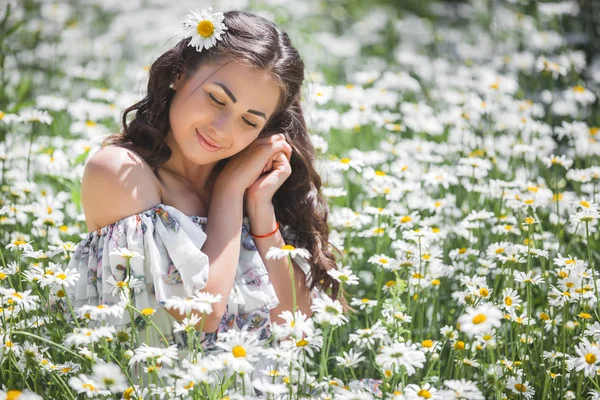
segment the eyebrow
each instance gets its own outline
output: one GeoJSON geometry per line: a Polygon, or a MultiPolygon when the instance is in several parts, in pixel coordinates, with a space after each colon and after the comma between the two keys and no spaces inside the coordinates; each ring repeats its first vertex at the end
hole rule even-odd
{"type": "MultiPolygon", "coordinates": [[[[234,95],[229,89],[226,85],[220,82],[212,82],[222,88],[234,104],[238,101],[234,95]]],[[[263,117],[266,121],[266,115],[262,112],[256,110],[250,109],[248,109],[247,112],[255,115],[263,117]]]]}

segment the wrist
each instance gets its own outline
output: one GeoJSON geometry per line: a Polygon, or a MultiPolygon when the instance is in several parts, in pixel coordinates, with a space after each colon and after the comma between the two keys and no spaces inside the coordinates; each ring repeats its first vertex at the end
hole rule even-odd
{"type": "Polygon", "coordinates": [[[270,235],[279,228],[276,218],[273,205],[271,204],[256,207],[248,206],[247,213],[249,221],[250,233],[254,236],[259,236],[270,235]]]}
{"type": "Polygon", "coordinates": [[[245,197],[245,206],[247,213],[249,217],[254,216],[266,217],[274,213],[274,207],[272,203],[271,199],[266,200],[262,199],[258,199],[245,197]]]}

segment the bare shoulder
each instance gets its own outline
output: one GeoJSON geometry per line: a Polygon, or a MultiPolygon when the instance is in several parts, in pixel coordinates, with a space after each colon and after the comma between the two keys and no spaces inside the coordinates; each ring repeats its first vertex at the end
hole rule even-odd
{"type": "Polygon", "coordinates": [[[97,151],[87,162],[84,169],[81,187],[81,193],[88,231],[92,231],[118,221],[128,216],[136,214],[148,209],[161,202],[158,181],[150,167],[139,154],[127,148],[119,146],[108,146],[97,151]]]}

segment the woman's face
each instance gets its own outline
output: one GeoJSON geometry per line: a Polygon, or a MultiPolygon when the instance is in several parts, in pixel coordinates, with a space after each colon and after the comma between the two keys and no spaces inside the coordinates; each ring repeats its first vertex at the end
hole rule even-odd
{"type": "Polygon", "coordinates": [[[225,64],[209,64],[203,65],[190,75],[178,79],[175,83],[175,93],[171,103],[169,112],[170,122],[170,134],[185,157],[190,161],[199,165],[212,163],[234,155],[245,148],[256,139],[268,120],[274,112],[279,101],[280,89],[265,71],[258,71],[232,61],[225,64]]]}

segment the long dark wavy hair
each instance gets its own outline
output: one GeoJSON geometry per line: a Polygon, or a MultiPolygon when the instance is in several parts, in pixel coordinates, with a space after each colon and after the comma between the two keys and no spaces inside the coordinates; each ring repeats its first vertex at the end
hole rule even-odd
{"type": "MultiPolygon", "coordinates": [[[[102,145],[131,143],[146,150],[148,154],[145,159],[158,179],[162,181],[158,168],[171,157],[171,151],[165,140],[170,127],[169,110],[174,93],[169,86],[181,73],[190,74],[206,62],[234,61],[246,66],[270,73],[281,90],[280,102],[258,137],[263,137],[278,133],[284,133],[293,150],[290,162],[292,173],[273,196],[273,203],[277,220],[291,230],[285,234],[286,240],[296,247],[307,249],[311,255],[310,259],[312,282],[311,289],[317,286],[321,288],[333,298],[339,298],[346,311],[350,309],[343,295],[341,286],[326,271],[337,268],[335,258],[329,248],[328,205],[320,191],[323,182],[314,167],[315,151],[310,139],[301,106],[300,93],[304,78],[304,64],[297,50],[293,47],[287,34],[265,18],[241,11],[224,12],[224,22],[228,29],[215,46],[198,52],[193,46],[189,46],[190,38],[184,39],[156,59],[150,68],[146,97],[125,110],[122,118],[123,132],[109,136],[103,141],[102,145]],[[135,111],[134,118],[128,123],[128,115],[135,111]]],[[[224,159],[217,162],[216,170],[220,171],[229,159],[224,159]]],[[[332,245],[331,249],[339,250],[332,245]]]]}

